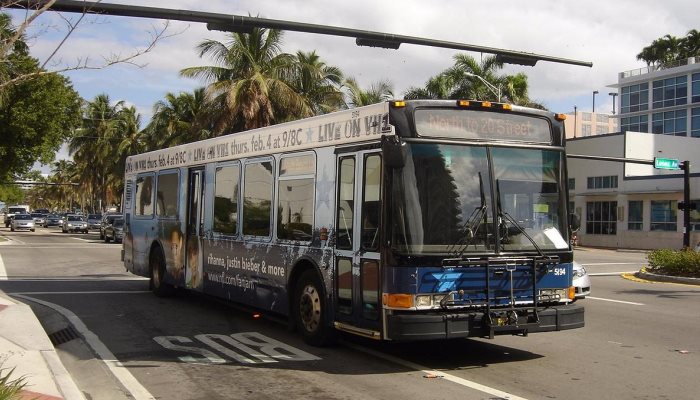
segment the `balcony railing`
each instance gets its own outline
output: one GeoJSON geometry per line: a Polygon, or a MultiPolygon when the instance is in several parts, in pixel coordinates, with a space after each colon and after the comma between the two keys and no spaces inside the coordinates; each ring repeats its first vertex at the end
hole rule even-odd
{"type": "Polygon", "coordinates": [[[661,70],[673,68],[686,65],[696,64],[700,64],[700,57],[692,57],[682,60],[678,60],[671,62],[658,65],[654,65],[642,68],[626,71],[619,74],[620,79],[628,78],[630,77],[642,75],[653,72],[661,70]]]}

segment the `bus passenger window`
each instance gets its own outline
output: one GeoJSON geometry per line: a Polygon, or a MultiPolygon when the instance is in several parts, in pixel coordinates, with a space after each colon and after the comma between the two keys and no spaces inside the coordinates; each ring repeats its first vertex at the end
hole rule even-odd
{"type": "Polygon", "coordinates": [[[229,165],[216,168],[215,177],[215,194],[213,212],[213,226],[215,232],[231,235],[237,234],[238,218],[238,201],[239,189],[240,165],[229,165]]]}
{"type": "Polygon", "coordinates": [[[243,234],[248,235],[270,237],[271,217],[271,208],[273,181],[272,166],[272,161],[265,161],[246,164],[244,174],[244,187],[243,224],[243,234]]]}
{"type": "Polygon", "coordinates": [[[179,177],[177,172],[171,172],[158,175],[157,180],[157,194],[156,213],[159,217],[172,218],[177,217],[178,199],[178,185],[179,177]]]}
{"type": "Polygon", "coordinates": [[[315,160],[313,155],[309,154],[300,156],[284,157],[280,161],[277,203],[277,237],[280,239],[300,241],[310,241],[312,237],[312,232],[314,212],[314,204],[315,160]]]}
{"type": "Polygon", "coordinates": [[[136,189],[135,193],[136,201],[136,206],[135,215],[140,216],[153,216],[153,176],[139,176],[136,180],[136,189]]]}

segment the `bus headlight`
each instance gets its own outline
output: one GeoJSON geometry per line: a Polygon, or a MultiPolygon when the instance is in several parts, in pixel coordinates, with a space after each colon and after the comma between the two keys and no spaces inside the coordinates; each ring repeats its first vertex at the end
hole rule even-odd
{"type": "Polygon", "coordinates": [[[415,305],[418,307],[432,306],[431,305],[432,298],[431,295],[416,295],[415,305]]]}

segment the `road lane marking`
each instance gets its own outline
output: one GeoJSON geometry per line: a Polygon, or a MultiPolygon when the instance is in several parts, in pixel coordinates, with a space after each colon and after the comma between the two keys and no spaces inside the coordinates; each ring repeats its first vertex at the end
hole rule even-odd
{"type": "Polygon", "coordinates": [[[638,271],[622,271],[620,272],[615,272],[595,273],[588,273],[589,276],[620,276],[626,274],[634,273],[638,271]]]}
{"type": "Polygon", "coordinates": [[[83,337],[88,344],[103,362],[115,377],[135,400],[155,400],[155,397],[144,387],[136,379],[128,370],[101,341],[98,336],[91,332],[78,316],[69,310],[59,305],[23,295],[14,295],[17,297],[49,307],[62,314],[83,337]]]}
{"type": "Polygon", "coordinates": [[[486,386],[479,383],[455,376],[445,372],[446,371],[433,370],[421,365],[390,355],[342,341],[343,345],[350,348],[381,359],[412,369],[417,370],[429,376],[438,376],[445,380],[491,395],[504,400],[526,400],[525,398],[514,395],[504,391],[486,386]]]}
{"type": "Polygon", "coordinates": [[[4,263],[2,259],[2,257],[0,254],[0,280],[8,280],[7,272],[5,268],[4,263]]]}
{"type": "Polygon", "coordinates": [[[582,263],[582,265],[586,266],[590,266],[609,265],[641,265],[644,263],[638,262],[624,262],[616,263],[618,262],[615,262],[611,263],[582,263]]]}
{"type": "Polygon", "coordinates": [[[646,304],[641,303],[633,302],[618,300],[602,298],[589,296],[586,296],[586,299],[598,300],[603,301],[619,303],[624,304],[640,306],[644,306],[646,304]]]}

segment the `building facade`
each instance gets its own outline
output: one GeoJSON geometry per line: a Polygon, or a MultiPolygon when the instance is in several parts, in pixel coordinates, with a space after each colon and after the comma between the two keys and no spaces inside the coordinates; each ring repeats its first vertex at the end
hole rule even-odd
{"type": "Polygon", "coordinates": [[[610,86],[619,89],[619,108],[620,128],[622,132],[628,131],[645,132],[675,136],[700,137],[700,57],[694,57],[662,67],[653,66],[619,73],[618,83],[610,86]]]}
{"type": "MultiPolygon", "coordinates": [[[[683,200],[683,170],[658,170],[649,165],[568,158],[570,209],[581,217],[581,228],[579,232],[580,245],[619,248],[651,249],[664,248],[682,249],[684,228],[684,212],[690,212],[690,245],[695,246],[700,240],[700,215],[698,211],[680,211],[677,204],[683,200]]],[[[691,162],[690,200],[700,209],[700,140],[692,137],[680,137],[627,131],[619,133],[586,137],[568,140],[566,145],[568,154],[602,156],[651,160],[655,157],[673,158],[691,162]]]]}
{"type": "Polygon", "coordinates": [[[577,111],[572,113],[568,113],[565,122],[565,130],[567,139],[570,139],[610,133],[620,132],[618,119],[613,116],[608,114],[581,111],[577,111]]]}

